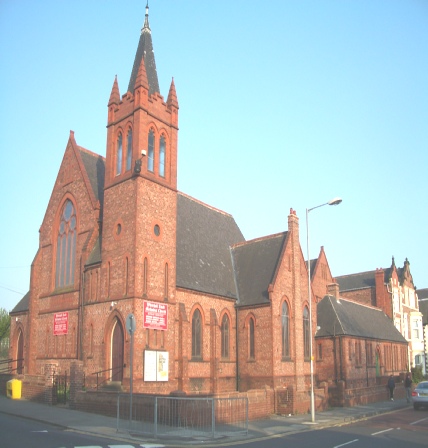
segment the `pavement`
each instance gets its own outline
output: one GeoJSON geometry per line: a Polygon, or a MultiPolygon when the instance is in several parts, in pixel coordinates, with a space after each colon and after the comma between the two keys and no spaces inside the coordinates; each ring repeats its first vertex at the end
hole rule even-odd
{"type": "Polygon", "coordinates": [[[269,418],[249,422],[248,435],[224,437],[212,440],[208,439],[181,440],[173,437],[166,440],[160,438],[155,439],[133,434],[123,430],[118,431],[116,418],[69,409],[67,406],[52,406],[33,402],[23,399],[10,399],[0,394],[0,413],[7,414],[46,423],[70,430],[138,445],[144,443],[142,446],[176,446],[185,445],[222,446],[272,437],[345,424],[412,406],[404,399],[398,399],[394,401],[385,401],[347,408],[334,408],[315,414],[315,422],[311,422],[311,414],[285,416],[273,415],[269,418]]]}

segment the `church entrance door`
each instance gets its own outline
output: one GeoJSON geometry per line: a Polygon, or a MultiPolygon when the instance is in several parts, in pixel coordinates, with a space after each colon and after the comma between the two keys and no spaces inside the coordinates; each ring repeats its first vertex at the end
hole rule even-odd
{"type": "Polygon", "coordinates": [[[123,377],[124,355],[124,335],[123,328],[119,320],[116,318],[113,329],[112,336],[111,355],[112,381],[122,381],[123,377]]]}

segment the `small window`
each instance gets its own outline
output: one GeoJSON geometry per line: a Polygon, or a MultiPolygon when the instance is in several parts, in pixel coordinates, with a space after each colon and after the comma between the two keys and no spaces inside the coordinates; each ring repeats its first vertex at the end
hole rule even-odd
{"type": "Polygon", "coordinates": [[[288,304],[284,301],[282,305],[281,315],[282,337],[282,357],[285,358],[289,358],[290,356],[290,352],[289,329],[289,313],[288,304]]]}
{"type": "Polygon", "coordinates": [[[193,313],[192,322],[192,358],[202,358],[202,317],[200,312],[197,308],[193,313]]]}
{"type": "Polygon", "coordinates": [[[118,175],[121,173],[122,169],[122,134],[119,134],[117,142],[117,146],[116,163],[116,175],[118,175]]]}
{"type": "Polygon", "coordinates": [[[159,175],[163,177],[165,177],[165,137],[162,135],[160,138],[159,157],[159,175]]]}
{"type": "Polygon", "coordinates": [[[251,359],[255,359],[255,328],[254,319],[250,317],[249,324],[249,333],[248,338],[249,336],[249,358],[251,359]]]}
{"type": "Polygon", "coordinates": [[[303,313],[303,328],[304,350],[304,356],[305,360],[310,360],[310,337],[309,312],[307,307],[305,307],[303,313]]]}
{"type": "Polygon", "coordinates": [[[127,139],[127,148],[126,165],[126,169],[127,171],[131,169],[132,157],[132,129],[130,129],[128,130],[127,139]]]}
{"type": "Polygon", "coordinates": [[[148,137],[148,156],[147,161],[148,165],[147,167],[149,171],[153,172],[154,170],[154,148],[155,140],[154,133],[152,129],[150,129],[148,137]]]}
{"type": "Polygon", "coordinates": [[[225,314],[222,319],[221,328],[221,356],[224,360],[229,358],[229,318],[227,314],[225,314]]]}
{"type": "Polygon", "coordinates": [[[322,344],[318,344],[318,360],[322,360],[323,358],[322,344]]]}

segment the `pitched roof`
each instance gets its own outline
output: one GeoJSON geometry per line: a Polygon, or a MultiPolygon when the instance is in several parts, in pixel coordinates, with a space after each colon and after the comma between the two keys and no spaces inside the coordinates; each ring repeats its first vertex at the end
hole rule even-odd
{"type": "MultiPolygon", "coordinates": [[[[335,277],[336,280],[339,285],[341,291],[345,291],[375,287],[375,270],[353,274],[335,277]]],[[[386,270],[385,273],[386,276],[386,270]]]]}
{"type": "Polygon", "coordinates": [[[98,237],[85,265],[85,266],[89,266],[95,264],[101,263],[101,247],[100,238],[98,237]]]}
{"type": "Polygon", "coordinates": [[[287,232],[281,233],[243,243],[232,248],[232,254],[234,262],[237,287],[239,296],[237,306],[242,306],[269,303],[268,287],[272,283],[287,236],[287,232]]]}
{"type": "Polygon", "coordinates": [[[102,206],[103,202],[104,191],[105,169],[105,159],[101,156],[91,152],[81,147],[78,147],[84,165],[95,196],[102,206]]]}
{"type": "Polygon", "coordinates": [[[29,309],[30,291],[28,291],[13,309],[10,313],[10,314],[21,313],[28,311],[29,309]]]}
{"type": "Polygon", "coordinates": [[[344,335],[357,337],[406,343],[408,342],[395,327],[393,323],[383,311],[377,308],[367,306],[341,298],[338,301],[334,296],[327,295],[317,304],[317,325],[321,328],[316,332],[316,337],[327,337],[337,335],[344,335]]]}
{"type": "Polygon", "coordinates": [[[177,226],[176,285],[180,287],[235,299],[237,296],[230,250],[230,246],[245,240],[232,216],[198,201],[179,192],[177,198],[177,226]]]}
{"type": "Polygon", "coordinates": [[[128,91],[132,93],[134,92],[135,83],[137,78],[139,68],[142,60],[144,60],[149,86],[149,96],[155,92],[160,93],[155,60],[152,41],[151,32],[148,19],[148,5],[147,5],[144,25],[141,32],[139,43],[137,49],[133,67],[128,87],[128,91]]]}

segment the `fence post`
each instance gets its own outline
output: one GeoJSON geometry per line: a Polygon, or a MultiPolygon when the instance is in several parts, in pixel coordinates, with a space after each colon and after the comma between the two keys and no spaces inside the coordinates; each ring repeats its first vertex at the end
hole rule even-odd
{"type": "Polygon", "coordinates": [[[71,361],[70,370],[70,376],[69,380],[70,382],[69,405],[71,409],[76,409],[77,405],[77,393],[83,389],[84,376],[83,367],[83,362],[78,360],[71,361]]]}
{"type": "Polygon", "coordinates": [[[211,409],[212,421],[212,437],[214,440],[215,436],[215,399],[213,398],[211,399],[212,403],[211,409]]]}
{"type": "Polygon", "coordinates": [[[158,397],[155,397],[154,415],[154,437],[156,438],[158,437],[157,426],[157,415],[158,397]]]}
{"type": "Polygon", "coordinates": [[[52,405],[53,403],[53,394],[54,378],[56,370],[59,364],[53,363],[50,364],[45,364],[44,368],[45,376],[45,384],[44,399],[44,403],[52,405]]]}

